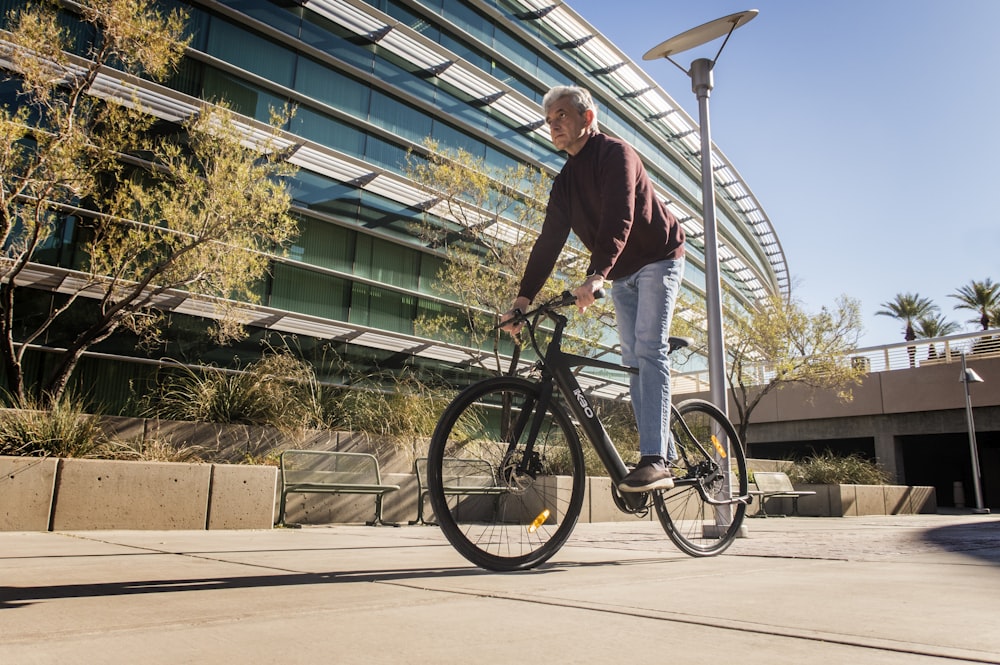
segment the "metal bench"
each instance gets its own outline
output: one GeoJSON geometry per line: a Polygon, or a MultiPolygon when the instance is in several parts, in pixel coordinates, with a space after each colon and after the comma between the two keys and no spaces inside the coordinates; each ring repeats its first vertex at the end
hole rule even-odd
{"type": "MultiPolygon", "coordinates": [[[[442,465],[443,482],[445,495],[492,496],[498,497],[507,492],[507,488],[498,485],[495,470],[490,462],[480,459],[444,458],[442,465]]],[[[435,522],[427,521],[424,516],[424,503],[428,492],[427,481],[427,458],[417,458],[414,463],[414,472],[417,478],[418,495],[417,500],[417,518],[412,520],[408,524],[436,524],[435,522]]]]}
{"type": "Polygon", "coordinates": [[[766,500],[770,498],[791,498],[793,502],[793,516],[798,515],[798,501],[800,497],[817,494],[813,491],[795,490],[788,476],[783,472],[754,472],[753,477],[756,489],[750,488],[749,493],[753,496],[758,497],[759,505],[758,510],[750,517],[769,517],[765,507],[766,500]]]}
{"type": "Polygon", "coordinates": [[[378,463],[374,455],[362,453],[304,450],[285,450],[280,456],[281,491],[278,524],[285,526],[286,496],[291,493],[365,494],[375,495],[375,518],[365,523],[371,526],[389,524],[383,521],[382,512],[383,497],[387,494],[399,490],[399,485],[382,484],[378,463]]]}

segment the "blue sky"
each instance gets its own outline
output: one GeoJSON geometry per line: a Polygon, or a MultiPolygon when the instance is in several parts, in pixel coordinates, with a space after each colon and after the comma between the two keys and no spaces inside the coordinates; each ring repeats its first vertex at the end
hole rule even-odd
{"type": "MultiPolygon", "coordinates": [[[[716,18],[748,9],[759,9],[759,15],[734,33],[716,65],[710,106],[712,138],[744,178],[774,224],[787,257],[795,295],[813,312],[844,294],[860,299],[865,325],[862,347],[902,341],[902,325],[875,312],[898,293],[915,292],[936,302],[946,318],[975,331],[969,310],[956,310],[949,294],[974,279],[1000,281],[1000,221],[994,200],[1000,192],[1000,58],[1000,0],[758,0],[754,3],[725,0],[567,0],[567,4],[639,64],[697,121],[697,103],[688,78],[667,60],[642,62],[642,54],[665,39],[716,18]]],[[[675,57],[686,68],[695,57],[714,57],[721,40],[675,57]]]]}

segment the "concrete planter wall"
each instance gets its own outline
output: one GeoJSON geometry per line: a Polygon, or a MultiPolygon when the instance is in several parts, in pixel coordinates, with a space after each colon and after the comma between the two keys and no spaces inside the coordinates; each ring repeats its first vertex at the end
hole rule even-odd
{"type": "Polygon", "coordinates": [[[0,485],[0,529],[10,531],[121,529],[215,529],[272,528],[278,469],[268,466],[255,466],[137,462],[100,460],[0,457],[3,481],[0,485]]]}
{"type": "Polygon", "coordinates": [[[0,531],[48,531],[53,498],[58,460],[50,458],[12,457],[0,457],[0,531]]]}
{"type": "MultiPolygon", "coordinates": [[[[269,529],[275,521],[278,469],[272,466],[131,462],[98,460],[0,457],[0,531],[119,529],[269,529]]],[[[815,495],[799,499],[799,514],[806,516],[847,516],[934,513],[937,507],[934,487],[839,485],[801,485],[796,488],[816,491],[815,495]]],[[[287,507],[287,522],[304,524],[361,523],[374,517],[374,498],[360,495],[337,496],[309,494],[291,495],[287,507]]],[[[398,459],[385,464],[394,471],[382,474],[384,482],[401,485],[400,491],[387,495],[384,505],[384,518],[402,524],[416,517],[417,484],[414,474],[402,472],[407,463],[398,459]]],[[[636,518],[619,513],[611,498],[609,478],[589,477],[580,522],[629,521],[636,518]]],[[[771,514],[792,514],[791,499],[770,498],[766,511],[771,514]]],[[[425,516],[431,518],[430,508],[425,505],[425,516]]],[[[652,512],[646,519],[656,520],[652,512]]],[[[562,486],[566,479],[555,480],[562,486]]],[[[357,450],[358,441],[350,443],[357,450]]]]}
{"type": "MultiPolygon", "coordinates": [[[[938,511],[934,487],[918,486],[831,484],[796,484],[794,489],[817,492],[814,496],[801,496],[798,501],[799,514],[803,516],[838,517],[873,515],[931,514],[938,511]]],[[[792,498],[768,498],[767,509],[768,514],[792,514],[793,506],[792,498]]]]}

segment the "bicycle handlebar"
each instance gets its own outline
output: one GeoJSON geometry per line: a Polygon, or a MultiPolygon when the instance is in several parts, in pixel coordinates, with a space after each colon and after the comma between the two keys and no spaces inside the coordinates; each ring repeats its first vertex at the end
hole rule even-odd
{"type": "MultiPolygon", "coordinates": [[[[528,330],[528,341],[535,350],[539,357],[544,355],[540,349],[535,335],[538,319],[547,315],[556,321],[556,338],[560,337],[562,329],[566,322],[565,316],[555,314],[556,310],[576,303],[576,297],[568,289],[558,296],[546,302],[531,310],[525,312],[515,309],[512,317],[495,326],[493,330],[499,330],[508,325],[523,324],[528,330]]],[[[520,343],[515,345],[515,349],[511,364],[511,374],[516,366],[520,355],[520,343]]],[[[594,292],[595,299],[600,299],[606,296],[605,289],[599,289],[594,292]]],[[[515,334],[520,340],[519,333],[515,334]]]]}
{"type": "MultiPolygon", "coordinates": [[[[529,323],[531,320],[559,309],[576,303],[576,298],[568,289],[558,296],[548,301],[541,304],[533,309],[523,312],[518,309],[514,309],[514,316],[500,323],[496,328],[498,329],[505,325],[520,323],[529,323]]],[[[606,297],[606,292],[603,288],[595,291],[594,294],[595,300],[606,297]]]]}

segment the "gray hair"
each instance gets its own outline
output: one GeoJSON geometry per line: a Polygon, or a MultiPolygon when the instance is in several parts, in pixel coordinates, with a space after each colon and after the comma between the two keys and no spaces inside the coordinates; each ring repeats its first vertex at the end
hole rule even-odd
{"type": "Polygon", "coordinates": [[[586,110],[591,110],[594,114],[594,119],[591,125],[591,131],[598,131],[597,113],[597,109],[591,95],[587,89],[575,86],[553,86],[544,96],[542,102],[542,109],[545,116],[547,116],[551,107],[557,101],[564,98],[569,97],[572,103],[582,115],[586,110]]]}

